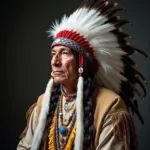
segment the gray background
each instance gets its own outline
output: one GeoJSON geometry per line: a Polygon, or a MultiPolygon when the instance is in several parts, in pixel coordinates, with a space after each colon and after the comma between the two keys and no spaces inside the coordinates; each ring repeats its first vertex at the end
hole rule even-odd
{"type": "MultiPolygon", "coordinates": [[[[1,149],[7,150],[11,150],[15,149],[18,142],[18,137],[25,125],[25,113],[30,105],[34,103],[39,95],[44,92],[46,84],[50,75],[50,59],[49,57],[50,53],[49,48],[52,41],[47,38],[46,32],[55,18],[60,19],[64,13],[69,14],[77,7],[81,0],[46,0],[42,1],[38,0],[26,1],[23,0],[17,1],[8,0],[0,2],[1,11],[0,18],[0,40],[1,72],[0,76],[1,82],[1,98],[0,113],[1,121],[0,125],[1,133],[0,139],[1,143],[1,149]]],[[[135,45],[146,52],[150,56],[149,48],[150,40],[149,41],[150,35],[150,4],[149,0],[119,0],[120,6],[128,9],[127,13],[119,13],[122,17],[131,20],[133,25],[126,25],[125,31],[134,36],[134,40],[130,40],[134,46],[135,45]]],[[[145,120],[145,124],[143,127],[135,116],[134,118],[139,142],[139,150],[150,150],[150,126],[149,113],[150,108],[149,93],[147,97],[139,99],[140,110],[145,120]]],[[[137,54],[132,58],[137,61],[139,68],[149,81],[149,73],[148,66],[149,60],[144,58],[141,54],[137,54]]],[[[147,90],[148,92],[148,86],[146,86],[147,90]]]]}

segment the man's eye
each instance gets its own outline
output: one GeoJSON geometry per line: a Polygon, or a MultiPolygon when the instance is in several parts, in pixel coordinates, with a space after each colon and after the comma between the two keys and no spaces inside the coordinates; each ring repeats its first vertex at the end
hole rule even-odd
{"type": "Polygon", "coordinates": [[[53,56],[56,54],[53,52],[50,54],[53,56]]]}
{"type": "Polygon", "coordinates": [[[69,52],[68,51],[64,51],[61,53],[65,54],[69,54],[69,52]]]}

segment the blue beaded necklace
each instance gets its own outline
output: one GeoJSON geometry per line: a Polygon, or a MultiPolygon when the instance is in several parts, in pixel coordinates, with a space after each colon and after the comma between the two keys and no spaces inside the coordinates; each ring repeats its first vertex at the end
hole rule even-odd
{"type": "Polygon", "coordinates": [[[63,122],[63,118],[62,105],[62,101],[63,97],[62,94],[59,98],[56,110],[57,114],[56,112],[56,120],[55,125],[54,140],[55,148],[58,150],[63,150],[65,146],[67,143],[68,139],[70,135],[74,124],[76,119],[76,115],[75,111],[76,111],[74,107],[74,111],[72,111],[68,119],[68,121],[65,125],[63,122]],[[59,126],[59,121],[60,123],[60,129],[59,126]]]}
{"type": "Polygon", "coordinates": [[[74,114],[75,116],[76,107],[74,107],[71,113],[71,114],[68,119],[66,124],[63,123],[63,118],[62,105],[63,96],[61,94],[60,98],[59,109],[59,119],[61,127],[59,129],[59,133],[62,135],[66,135],[67,133],[67,127],[70,123],[72,120],[74,114]]]}

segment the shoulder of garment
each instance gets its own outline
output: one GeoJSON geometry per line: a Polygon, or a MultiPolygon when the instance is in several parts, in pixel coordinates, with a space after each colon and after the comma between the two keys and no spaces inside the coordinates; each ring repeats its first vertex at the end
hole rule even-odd
{"type": "MultiPolygon", "coordinates": [[[[127,146],[126,143],[127,137],[131,135],[132,136],[133,136],[132,138],[136,139],[136,137],[134,125],[132,119],[124,102],[119,95],[108,89],[104,88],[100,88],[96,89],[93,95],[94,103],[95,103],[94,118],[94,127],[96,132],[95,133],[95,147],[97,146],[99,141],[99,137],[102,131],[103,124],[106,117],[110,119],[112,123],[113,127],[114,134],[115,138],[119,140],[123,140],[125,142],[124,145],[127,146]]],[[[137,145],[137,144],[135,141],[133,147],[137,145]]]]}
{"type": "Polygon", "coordinates": [[[34,118],[36,118],[35,122],[37,126],[38,122],[38,119],[41,109],[43,99],[44,95],[45,94],[41,94],[38,98],[37,102],[31,105],[26,113],[26,119],[27,121],[26,126],[22,132],[20,136],[20,138],[23,138],[26,134],[29,127],[29,123],[31,118],[31,114],[33,113],[34,109],[36,109],[35,113],[37,114],[33,114],[37,116],[34,118]]]}

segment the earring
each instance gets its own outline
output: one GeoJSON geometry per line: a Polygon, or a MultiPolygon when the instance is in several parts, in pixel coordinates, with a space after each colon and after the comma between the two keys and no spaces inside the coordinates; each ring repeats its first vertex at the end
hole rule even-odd
{"type": "Polygon", "coordinates": [[[79,66],[79,67],[78,71],[80,76],[82,76],[82,75],[84,71],[83,66],[79,66]]]}
{"type": "Polygon", "coordinates": [[[82,54],[79,54],[79,66],[78,73],[79,71],[79,76],[83,76],[82,75],[84,71],[83,66],[84,62],[84,58],[82,54]]]}

